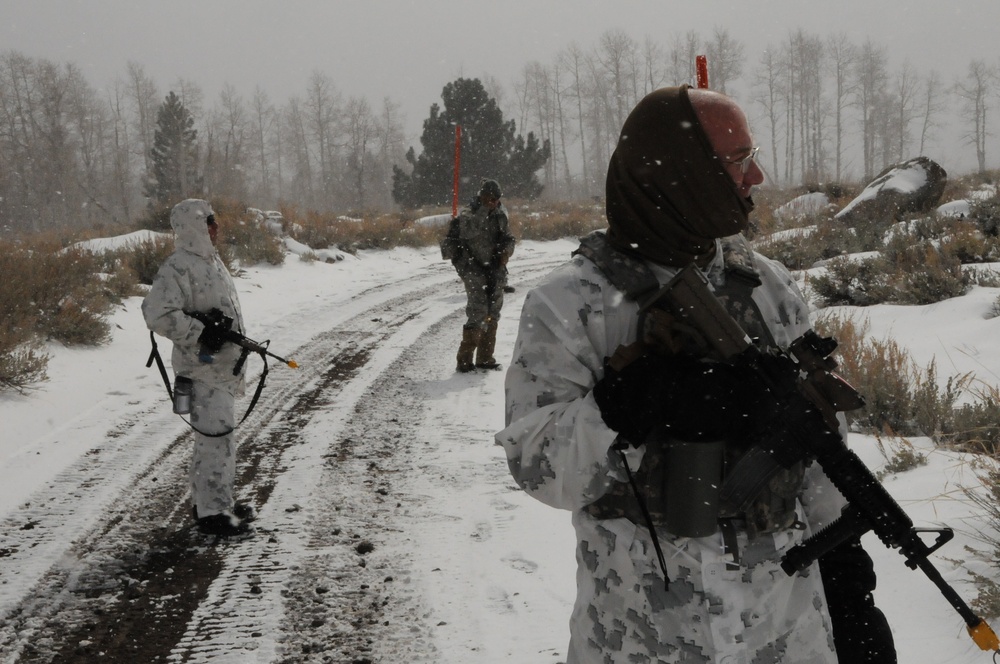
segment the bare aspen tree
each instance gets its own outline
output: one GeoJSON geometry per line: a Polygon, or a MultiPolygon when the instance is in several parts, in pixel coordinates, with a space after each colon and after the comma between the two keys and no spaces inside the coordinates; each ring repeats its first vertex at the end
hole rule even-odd
{"type": "Polygon", "coordinates": [[[707,43],[705,48],[709,69],[709,80],[711,88],[723,93],[727,93],[727,84],[737,79],[742,75],[745,49],[744,45],[732,37],[727,29],[716,27],[711,38],[707,43]]]}
{"type": "Polygon", "coordinates": [[[195,126],[198,127],[199,118],[204,117],[204,92],[198,84],[191,80],[178,77],[171,88],[181,101],[181,102],[195,120],[195,126]]]}
{"type": "Polygon", "coordinates": [[[205,178],[212,183],[210,191],[242,200],[247,197],[248,191],[245,175],[245,166],[248,160],[246,152],[251,132],[251,127],[247,107],[243,98],[231,84],[226,83],[220,93],[218,105],[211,115],[212,137],[205,140],[216,155],[210,168],[206,162],[205,178]]]}
{"type": "Polygon", "coordinates": [[[526,126],[530,112],[530,103],[529,99],[532,85],[530,81],[532,62],[522,67],[520,78],[514,82],[514,93],[517,110],[518,126],[522,127],[526,126]]]}
{"type": "Polygon", "coordinates": [[[287,129],[283,135],[287,138],[284,142],[288,151],[291,171],[287,193],[290,198],[307,207],[316,207],[315,179],[314,170],[310,153],[309,132],[302,102],[298,97],[292,97],[289,101],[285,114],[285,125],[287,129]]]}
{"type": "Polygon", "coordinates": [[[110,138],[112,155],[110,175],[113,184],[116,215],[112,220],[127,223],[132,220],[133,209],[139,209],[132,183],[134,176],[134,159],[130,141],[130,135],[128,111],[128,92],[124,81],[119,77],[107,91],[107,103],[111,121],[110,138]]]}
{"type": "Polygon", "coordinates": [[[109,175],[110,155],[107,134],[110,122],[106,109],[100,102],[96,93],[75,65],[67,65],[65,72],[65,85],[67,93],[67,115],[66,119],[76,153],[79,170],[75,184],[85,202],[79,209],[79,221],[89,226],[102,221],[111,221],[114,216],[109,207],[112,191],[109,175]]]}
{"type": "MultiPolygon", "coordinates": [[[[596,55],[592,53],[587,55],[584,61],[587,75],[586,85],[588,103],[585,111],[587,120],[585,126],[592,131],[591,144],[591,151],[588,156],[599,168],[606,164],[618,135],[610,128],[614,125],[611,104],[612,91],[611,82],[607,80],[606,72],[596,55]]],[[[593,182],[591,189],[598,190],[599,182],[593,182]]]]}
{"type": "Polygon", "coordinates": [[[642,88],[640,96],[644,96],[657,89],[666,85],[666,55],[662,46],[647,35],[644,40],[641,47],[642,63],[642,88]]]}
{"type": "MultiPolygon", "coordinates": [[[[378,166],[383,182],[391,182],[393,165],[404,161],[406,149],[406,138],[404,128],[405,120],[401,108],[401,104],[385,96],[383,100],[382,109],[377,122],[377,144],[378,166]]],[[[392,205],[391,188],[383,186],[380,190],[379,204],[386,207],[392,205]]]]}
{"type": "Polygon", "coordinates": [[[615,135],[624,123],[625,118],[636,102],[636,75],[635,64],[637,60],[635,56],[637,47],[635,41],[621,30],[609,30],[602,34],[595,52],[595,60],[599,65],[602,79],[606,82],[606,89],[610,97],[608,105],[611,111],[609,131],[615,135]]]}
{"type": "Polygon", "coordinates": [[[863,176],[866,181],[871,179],[876,171],[876,156],[878,145],[879,110],[884,110],[884,105],[878,102],[885,88],[888,77],[885,51],[868,39],[861,47],[856,61],[854,94],[855,104],[859,111],[862,134],[863,176]]]}
{"type": "Polygon", "coordinates": [[[893,127],[895,134],[892,139],[892,145],[895,149],[896,161],[903,161],[907,156],[907,149],[910,142],[910,126],[918,115],[919,78],[911,65],[906,61],[895,75],[893,88],[895,109],[893,115],[894,120],[893,127]]]}
{"type": "Polygon", "coordinates": [[[556,135],[551,143],[558,154],[561,158],[563,166],[564,194],[570,194],[573,188],[572,175],[570,169],[567,144],[568,138],[566,107],[564,103],[565,93],[563,85],[563,71],[558,61],[551,69],[552,74],[550,80],[551,93],[553,101],[553,129],[556,135]]]}
{"type": "Polygon", "coordinates": [[[857,47],[850,42],[846,34],[840,33],[828,38],[826,44],[827,66],[833,85],[831,110],[833,114],[834,146],[834,179],[838,182],[842,181],[845,132],[845,114],[854,90],[853,73],[857,56],[857,47]]]}
{"type": "Polygon", "coordinates": [[[268,205],[272,204],[271,190],[269,140],[275,125],[275,111],[266,92],[257,86],[250,104],[251,129],[253,137],[253,150],[255,154],[257,182],[254,184],[261,198],[268,205]]]}
{"type": "Polygon", "coordinates": [[[785,109],[785,162],[784,182],[789,183],[793,182],[796,157],[799,118],[798,113],[798,81],[800,74],[794,52],[794,39],[791,33],[783,45],[781,55],[782,61],[781,68],[785,75],[785,82],[783,87],[786,92],[785,109]]]}
{"type": "Polygon", "coordinates": [[[340,111],[340,97],[331,79],[326,75],[317,71],[310,78],[304,108],[309,131],[309,136],[314,144],[319,163],[319,182],[323,209],[331,208],[337,177],[335,152],[336,144],[334,133],[340,111]]]}
{"type": "Polygon", "coordinates": [[[5,222],[15,229],[37,231],[41,228],[41,219],[38,213],[31,156],[35,140],[32,117],[33,94],[32,73],[33,63],[26,55],[13,51],[0,54],[0,103],[3,115],[2,143],[5,167],[0,173],[3,180],[2,198],[0,206],[5,222]]]}
{"type": "Polygon", "coordinates": [[[128,84],[132,106],[135,133],[137,137],[135,146],[143,160],[145,173],[151,172],[150,157],[156,122],[156,114],[159,103],[159,94],[155,82],[147,76],[144,69],[140,64],[130,61],[127,65],[126,80],[128,84]]]}
{"type": "Polygon", "coordinates": [[[779,154],[780,123],[783,113],[782,107],[786,101],[787,94],[783,87],[786,77],[783,68],[785,61],[778,56],[775,48],[769,45],[761,55],[755,74],[752,99],[764,109],[769,132],[771,165],[769,176],[773,178],[779,178],[780,174],[778,158],[779,154]]]}
{"type": "Polygon", "coordinates": [[[36,194],[41,202],[40,211],[49,227],[63,226],[79,206],[73,181],[78,176],[74,155],[73,139],[66,126],[66,115],[69,109],[66,80],[54,63],[44,60],[37,60],[34,69],[34,84],[37,101],[32,119],[36,127],[37,141],[32,152],[36,182],[36,194]]]}
{"type": "Polygon", "coordinates": [[[590,180],[586,145],[587,141],[586,133],[584,129],[584,86],[585,56],[579,47],[574,43],[559,53],[558,61],[569,76],[570,82],[567,90],[576,103],[576,112],[578,135],[580,143],[583,194],[590,191],[590,180]]]}
{"type": "Polygon", "coordinates": [[[967,143],[974,146],[980,173],[984,173],[986,169],[987,114],[989,102],[997,77],[997,71],[981,59],[970,61],[965,79],[955,84],[955,91],[963,99],[962,110],[963,119],[967,123],[963,135],[967,143]]]}
{"type": "Polygon", "coordinates": [[[921,125],[918,154],[923,155],[927,141],[932,138],[934,129],[938,126],[938,117],[944,109],[944,105],[942,101],[941,90],[942,83],[938,72],[931,70],[924,79],[921,100],[921,125]]]}
{"type": "MultiPolygon", "coordinates": [[[[526,75],[530,86],[527,99],[532,112],[527,123],[521,125],[522,130],[533,125],[537,127],[538,138],[543,144],[547,142],[553,146],[559,146],[561,139],[561,120],[559,116],[559,75],[557,66],[547,67],[537,62],[532,62],[526,75]]],[[[545,175],[544,183],[547,190],[554,191],[558,184],[561,164],[559,159],[548,159],[544,165],[545,175]]]]}
{"type": "MultiPolygon", "coordinates": [[[[700,36],[694,31],[688,31],[683,35],[676,37],[673,41],[668,52],[667,76],[672,85],[689,84],[693,86],[696,82],[695,62],[697,55],[702,54],[702,42],[700,36]]],[[[711,86],[712,76],[710,64],[709,80],[711,86]]]]}
{"type": "Polygon", "coordinates": [[[372,184],[370,181],[373,170],[371,150],[376,141],[377,131],[377,124],[368,101],[364,98],[352,97],[346,102],[341,117],[341,130],[345,143],[346,182],[349,193],[347,202],[351,208],[363,213],[369,203],[368,191],[372,184]]]}

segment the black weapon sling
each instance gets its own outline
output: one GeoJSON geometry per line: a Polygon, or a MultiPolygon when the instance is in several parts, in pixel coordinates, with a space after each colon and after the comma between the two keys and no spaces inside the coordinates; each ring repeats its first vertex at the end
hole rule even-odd
{"type": "MultiPolygon", "coordinates": [[[[194,431],[206,437],[215,438],[226,436],[230,434],[244,422],[256,406],[265,384],[265,380],[269,370],[266,354],[260,350],[259,354],[263,362],[263,368],[254,393],[245,413],[236,425],[223,432],[212,434],[201,431],[188,420],[181,416],[182,420],[188,424],[194,431]]],[[[155,360],[171,402],[175,399],[168,374],[159,352],[154,333],[150,331],[151,352],[145,366],[149,368],[155,360]]],[[[244,361],[248,352],[245,348],[237,364],[237,371],[244,361]]]]}

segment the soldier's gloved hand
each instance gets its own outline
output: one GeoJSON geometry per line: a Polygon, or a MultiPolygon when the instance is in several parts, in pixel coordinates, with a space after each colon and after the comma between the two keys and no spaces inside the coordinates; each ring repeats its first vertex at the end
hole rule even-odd
{"type": "Polygon", "coordinates": [[[618,370],[605,362],[605,375],[595,386],[593,392],[606,424],[634,444],[641,444],[654,428],[661,427],[669,437],[687,441],[703,441],[731,439],[745,435],[755,426],[752,410],[757,402],[753,393],[762,388],[748,370],[722,363],[703,362],[689,356],[667,356],[645,353],[618,370]]]}
{"type": "Polygon", "coordinates": [[[200,347],[212,354],[219,352],[227,339],[227,329],[220,323],[213,322],[206,324],[198,339],[200,347]]]}

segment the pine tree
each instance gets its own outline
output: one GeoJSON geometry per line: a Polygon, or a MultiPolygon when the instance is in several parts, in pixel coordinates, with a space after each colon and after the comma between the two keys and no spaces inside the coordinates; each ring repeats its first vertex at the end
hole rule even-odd
{"type": "Polygon", "coordinates": [[[194,120],[177,95],[171,90],[158,110],[154,142],[150,152],[152,171],[148,177],[144,192],[150,200],[150,207],[154,209],[169,207],[183,199],[200,194],[202,182],[197,172],[197,131],[193,128],[194,120]]]}
{"type": "Polygon", "coordinates": [[[505,121],[497,103],[487,92],[479,79],[459,79],[443,87],[443,113],[437,103],[431,105],[429,117],[424,121],[421,142],[424,151],[417,157],[412,146],[405,156],[413,168],[409,174],[397,166],[393,170],[393,198],[399,205],[410,208],[427,204],[444,205],[450,202],[453,183],[455,124],[461,125],[460,201],[468,201],[476,194],[481,181],[486,178],[499,180],[505,196],[533,199],[538,196],[543,188],[536,175],[551,155],[548,140],[541,144],[531,131],[526,138],[516,134],[515,120],[505,121]]]}

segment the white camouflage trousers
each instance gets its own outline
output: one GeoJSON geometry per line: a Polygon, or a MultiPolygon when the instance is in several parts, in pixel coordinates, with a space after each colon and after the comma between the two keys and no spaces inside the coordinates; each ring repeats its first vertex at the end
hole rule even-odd
{"type": "Polygon", "coordinates": [[[231,510],[234,503],[234,488],[236,465],[234,433],[218,437],[203,436],[199,431],[209,434],[220,433],[233,428],[235,417],[235,397],[228,391],[200,381],[194,381],[192,399],[191,422],[195,429],[193,454],[190,469],[191,500],[200,518],[231,510]]]}

